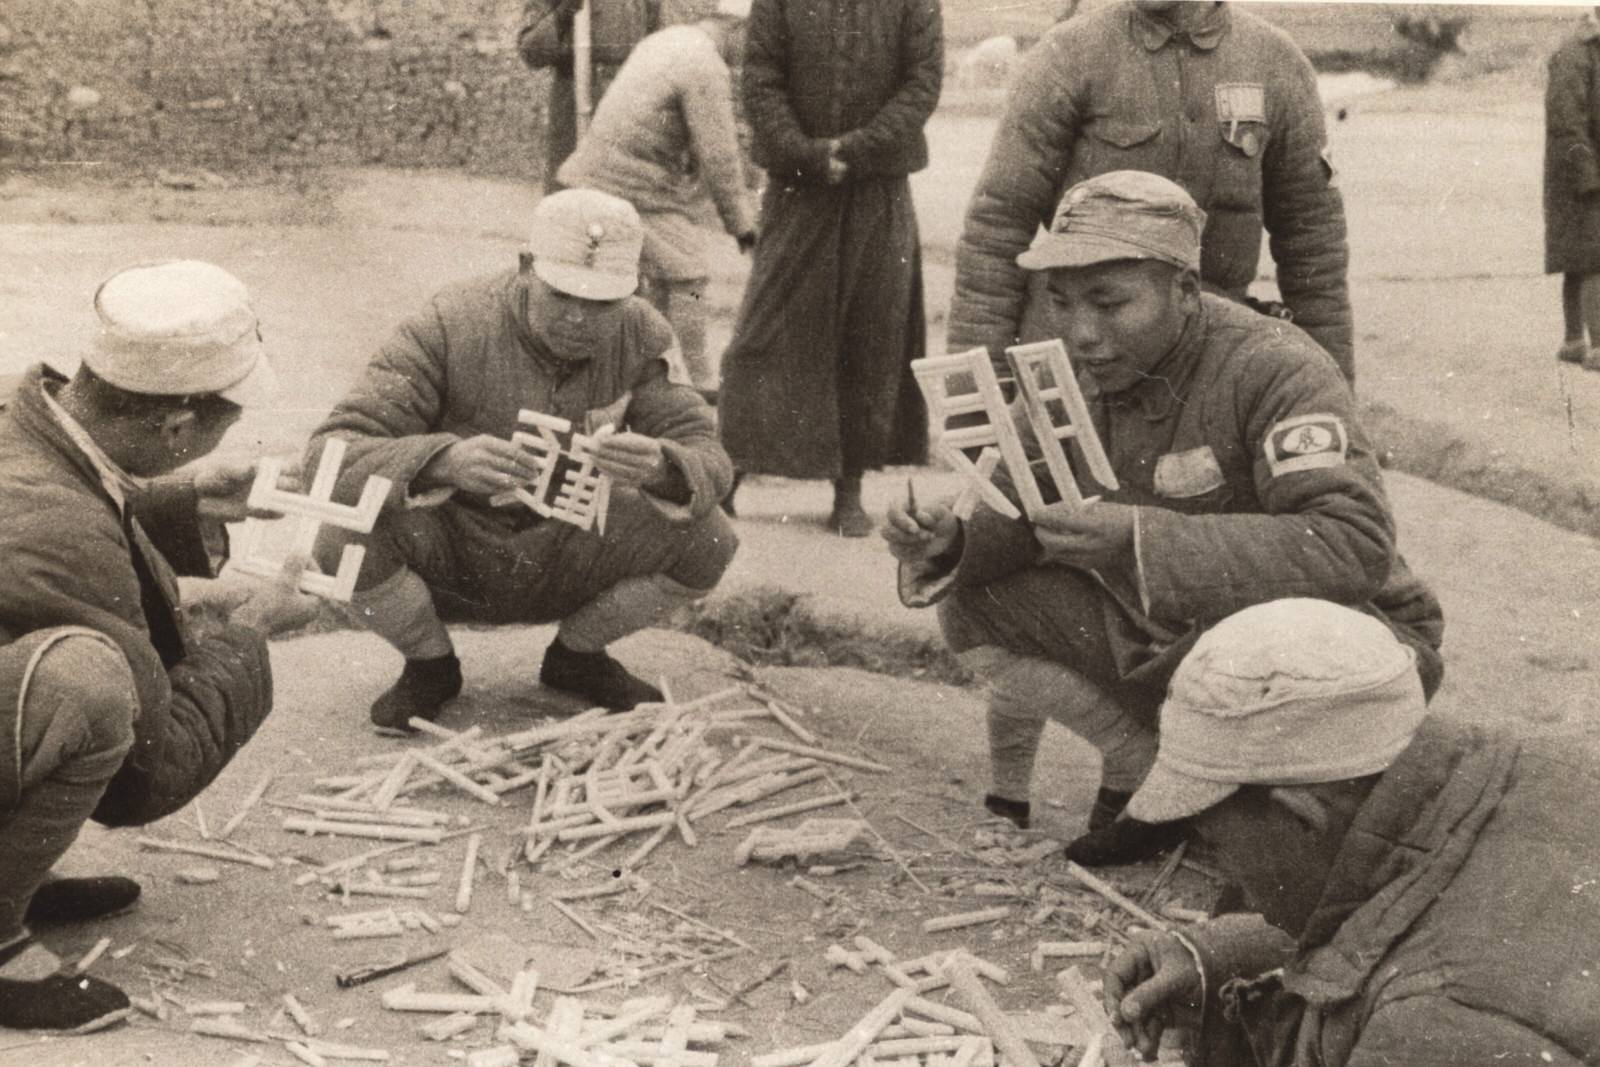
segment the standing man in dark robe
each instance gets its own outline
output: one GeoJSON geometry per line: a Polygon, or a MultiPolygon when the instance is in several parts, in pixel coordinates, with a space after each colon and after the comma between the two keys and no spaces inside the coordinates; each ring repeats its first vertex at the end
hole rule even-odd
{"type": "Polygon", "coordinates": [[[828,525],[844,536],[866,536],[874,526],[861,505],[861,475],[868,469],[923,462],[926,454],[926,413],[908,363],[926,353],[918,231],[907,177],[929,162],[923,127],[937,104],[943,72],[942,23],[938,0],[755,0],[749,21],[742,90],[757,161],[768,173],[754,263],[731,345],[724,356],[720,414],[723,443],[740,472],[833,480],[836,494],[828,525]]]}

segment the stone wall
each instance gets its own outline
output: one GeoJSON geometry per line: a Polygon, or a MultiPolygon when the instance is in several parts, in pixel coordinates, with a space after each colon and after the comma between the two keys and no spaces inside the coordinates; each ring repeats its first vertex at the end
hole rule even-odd
{"type": "Polygon", "coordinates": [[[514,48],[521,0],[6,0],[0,7],[0,160],[15,162],[61,161],[224,169],[313,164],[449,165],[515,173],[538,172],[546,75],[525,69],[514,48]]]}

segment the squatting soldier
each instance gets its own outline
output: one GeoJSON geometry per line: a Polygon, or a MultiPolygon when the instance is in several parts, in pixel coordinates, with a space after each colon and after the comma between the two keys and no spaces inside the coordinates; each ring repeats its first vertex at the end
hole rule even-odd
{"type": "Polygon", "coordinates": [[[1069,189],[1051,226],[1018,261],[1024,269],[1045,272],[1051,316],[1076,365],[1088,407],[1121,488],[1096,485],[1075,453],[1081,492],[1102,499],[1084,508],[1055,503],[1029,522],[983,508],[962,523],[945,507],[890,511],[885,535],[901,564],[902,599],[913,607],[937,601],[946,642],[989,684],[988,722],[994,779],[988,807],[1025,824],[1033,760],[1044,723],[1052,718],[1098,747],[1104,776],[1086,835],[1068,853],[1085,864],[1142,858],[1174,841],[1181,827],[1153,827],[1117,816],[1154,758],[1156,713],[1172,671],[1202,631],[1244,606],[1287,596],[1315,596],[1362,607],[1386,620],[1415,653],[1429,695],[1440,679],[1440,606],[1395,552],[1395,527],[1369,440],[1355,416],[1355,399],[1330,358],[1294,326],[1202,291],[1199,276],[1204,215],[1181,187],[1155,174],[1118,170],[1069,189]]]}
{"type": "Polygon", "coordinates": [[[210,577],[223,522],[243,519],[254,464],[220,464],[169,474],[213,450],[247,405],[270,391],[271,375],[245,288],[235,277],[209,263],[179,261],[138,265],[111,276],[95,294],[100,331],[70,381],[40,364],[28,370],[0,416],[0,666],[0,1028],[69,1029],[96,1025],[129,1010],[128,997],[111,984],[67,970],[30,930],[124,911],[139,897],[139,885],[124,877],[46,878],[88,818],[114,827],[150,823],[184,807],[207,786],[254,733],[273,706],[267,635],[311,620],[316,605],[293,590],[294,580],[256,587],[223,624],[197,633],[180,610],[175,572],[210,577]]]}
{"type": "Polygon", "coordinates": [[[1245,609],[1206,633],[1178,669],[1161,713],[1161,744],[1154,768],[1128,806],[1143,821],[1188,820],[1244,894],[1251,911],[1165,934],[1141,933],[1107,968],[1107,1010],[1128,1042],[1152,1059],[1167,1026],[1188,1029],[1197,1067],[1233,1065],[1356,1067],[1600,1063],[1600,1013],[1596,1009],[1593,950],[1600,933],[1600,897],[1591,891],[1600,860],[1600,759],[1591,744],[1516,738],[1427,716],[1410,649],[1370,615],[1322,602],[1287,600],[1245,609]]]}
{"type": "Polygon", "coordinates": [[[1226,4],[1135,0],[1071,19],[1051,29],[1027,56],[971,203],[957,253],[957,283],[949,317],[948,347],[953,352],[984,345],[1001,365],[1005,345],[1050,336],[1038,282],[1032,290],[1014,258],[1049,220],[1063,189],[1100,173],[1131,168],[1160,174],[1182,185],[1208,215],[1199,274],[1208,289],[1241,300],[1256,276],[1263,226],[1267,232],[1283,300],[1300,326],[1335,358],[1348,380],[1354,377],[1352,319],[1347,286],[1348,247],[1342,198],[1333,183],[1323,116],[1313,69],[1287,36],[1255,16],[1226,4]]]}
{"type": "MultiPolygon", "coordinates": [[[[658,690],[633,676],[605,652],[609,643],[665,617],[714,588],[734,554],[737,538],[717,506],[732,481],[731,463],[717,442],[712,411],[691,388],[667,380],[674,339],[665,319],[635,293],[643,234],[638,215],[625,201],[597,191],[573,189],[547,196],[536,206],[529,246],[532,266],[444,289],[388,340],[311,439],[312,458],[331,435],[349,444],[336,493],[352,501],[372,474],[392,480],[392,496],[371,535],[352,604],[362,621],[407,657],[401,677],[370,709],[375,724],[402,729],[413,715],[431,719],[461,690],[462,672],[442,616],[492,623],[561,623],[539,671],[542,683],[615,710],[662,698],[658,690]],[[578,431],[618,430],[601,437],[595,462],[614,482],[604,533],[538,514],[517,502],[503,507],[490,499],[537,478],[537,466],[511,439],[523,408],[567,420],[578,431]]],[[[317,557],[328,569],[352,535],[324,528],[317,557]]]]}

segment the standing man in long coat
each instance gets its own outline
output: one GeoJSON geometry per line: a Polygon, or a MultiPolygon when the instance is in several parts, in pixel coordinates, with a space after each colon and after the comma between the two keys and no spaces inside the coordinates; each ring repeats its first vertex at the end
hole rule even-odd
{"type": "Polygon", "coordinates": [[[1577,29],[1550,58],[1546,99],[1546,146],[1544,166],[1544,214],[1546,233],[1546,272],[1563,276],[1562,299],[1564,339],[1556,358],[1600,372],[1600,77],[1600,21],[1591,10],[1577,29]]]}
{"type": "Polygon", "coordinates": [[[923,127],[937,104],[943,73],[942,20],[937,0],[755,0],[750,17],[742,89],[746,114],[754,133],[754,158],[769,174],[753,267],[732,343],[724,357],[720,416],[723,443],[740,471],[835,481],[831,526],[844,536],[866,536],[873,524],[860,504],[861,475],[867,469],[922,462],[926,453],[926,414],[908,364],[925,353],[925,331],[919,241],[908,176],[929,162],[923,127]]]}

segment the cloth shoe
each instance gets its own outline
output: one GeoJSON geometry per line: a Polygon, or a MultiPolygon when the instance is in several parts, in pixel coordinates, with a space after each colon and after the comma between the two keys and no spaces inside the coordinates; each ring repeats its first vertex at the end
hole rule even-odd
{"type": "Polygon", "coordinates": [[[415,716],[432,722],[438,717],[444,705],[457,696],[463,687],[459,657],[453,654],[427,659],[407,659],[399,679],[371,705],[370,720],[379,727],[410,732],[409,720],[415,716]]]}
{"type": "Polygon", "coordinates": [[[1561,362],[1580,364],[1584,363],[1588,352],[1587,346],[1582,339],[1563,342],[1556,354],[1557,360],[1561,362]]]}
{"type": "Polygon", "coordinates": [[[1126,807],[1132,796],[1131,792],[1110,789],[1102,786],[1098,790],[1088,818],[1088,830],[1092,832],[1103,829],[1116,821],[1126,807]]]}
{"type": "Polygon", "coordinates": [[[51,879],[40,885],[29,904],[23,921],[31,928],[85,921],[118,914],[132,907],[142,893],[139,884],[131,879],[115,876],[51,879]]]}
{"type": "Polygon", "coordinates": [[[1007,819],[1019,829],[1027,830],[1030,825],[1030,802],[1013,800],[990,793],[984,796],[984,806],[990,813],[1007,819]]]}
{"type": "Polygon", "coordinates": [[[551,643],[544,656],[539,679],[542,685],[583,697],[596,705],[615,711],[629,710],[641,703],[662,701],[664,697],[661,691],[631,674],[617,661],[604,651],[585,653],[572,650],[557,639],[551,643]]]}
{"type": "Polygon", "coordinates": [[[5,964],[21,955],[34,944],[29,937],[0,951],[0,1028],[24,1030],[89,1031],[103,1028],[126,1018],[131,1012],[130,1000],[118,987],[89,976],[57,972],[38,979],[4,978],[5,964]]]}
{"type": "Polygon", "coordinates": [[[735,503],[735,495],[742,481],[743,472],[735,471],[728,491],[720,502],[721,510],[730,518],[737,518],[737,513],[735,503]]]}
{"type": "Polygon", "coordinates": [[[1136,863],[1148,860],[1174,847],[1186,838],[1188,831],[1187,819],[1164,823],[1147,823],[1124,816],[1101,828],[1092,830],[1069,843],[1065,850],[1066,857],[1086,867],[1116,866],[1136,863]]]}

